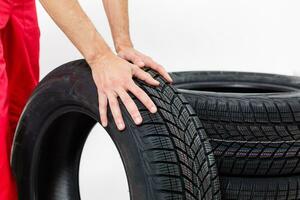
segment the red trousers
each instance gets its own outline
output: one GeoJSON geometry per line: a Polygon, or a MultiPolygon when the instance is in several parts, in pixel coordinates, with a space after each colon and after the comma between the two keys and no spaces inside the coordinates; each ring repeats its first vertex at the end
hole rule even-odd
{"type": "Polygon", "coordinates": [[[17,123],[21,113],[30,95],[37,84],[39,79],[39,38],[40,34],[37,21],[36,9],[34,0],[0,0],[0,200],[17,200],[17,189],[15,179],[12,174],[10,163],[10,158],[12,142],[17,123]]]}

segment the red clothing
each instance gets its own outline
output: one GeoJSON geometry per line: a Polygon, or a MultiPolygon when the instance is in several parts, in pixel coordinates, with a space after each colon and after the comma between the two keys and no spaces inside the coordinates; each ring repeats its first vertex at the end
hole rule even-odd
{"type": "Polygon", "coordinates": [[[17,123],[24,106],[33,90],[37,84],[39,79],[39,38],[40,34],[37,21],[36,9],[34,0],[0,0],[0,200],[17,200],[17,189],[14,177],[13,177],[10,166],[10,155],[13,138],[17,123]]]}

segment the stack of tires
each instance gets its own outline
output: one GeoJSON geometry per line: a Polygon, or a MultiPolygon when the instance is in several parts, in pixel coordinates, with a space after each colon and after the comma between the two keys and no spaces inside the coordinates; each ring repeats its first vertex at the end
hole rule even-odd
{"type": "Polygon", "coordinates": [[[210,140],[218,167],[221,186],[222,199],[280,199],[289,200],[300,199],[300,179],[299,175],[300,169],[300,92],[300,78],[296,77],[258,73],[228,72],[175,72],[170,74],[175,81],[174,84],[190,103],[196,112],[210,140]]]}
{"type": "MultiPolygon", "coordinates": [[[[156,72],[148,68],[143,68],[161,83],[159,87],[153,87],[136,78],[135,83],[146,92],[157,106],[158,112],[150,113],[136,96],[130,94],[138,107],[143,119],[142,125],[136,125],[120,100],[120,106],[126,125],[125,130],[120,133],[115,124],[109,107],[108,116],[110,122],[105,129],[115,144],[120,154],[125,169],[131,200],[250,200],[254,199],[271,200],[290,200],[300,199],[300,184],[299,180],[300,164],[299,154],[300,150],[299,138],[300,104],[299,99],[300,79],[295,77],[252,73],[224,72],[176,72],[170,73],[175,83],[169,84],[156,72]]],[[[19,200],[81,200],[78,179],[81,153],[88,135],[95,124],[99,122],[99,115],[97,91],[88,64],[83,60],[78,60],[60,66],[47,75],[40,83],[28,101],[17,126],[13,146],[11,164],[18,186],[19,200]]]]}

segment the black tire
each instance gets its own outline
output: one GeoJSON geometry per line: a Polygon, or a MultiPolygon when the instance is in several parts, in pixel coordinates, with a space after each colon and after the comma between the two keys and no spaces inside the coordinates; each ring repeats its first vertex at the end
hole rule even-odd
{"type": "MultiPolygon", "coordinates": [[[[154,114],[149,113],[142,103],[131,94],[139,109],[143,118],[143,124],[136,126],[122,103],[120,105],[127,128],[120,134],[114,123],[110,109],[108,111],[109,123],[106,130],[114,142],[121,156],[127,176],[131,200],[154,200],[173,199],[192,200],[203,199],[207,200],[220,199],[220,189],[216,166],[211,147],[201,124],[195,113],[183,96],[178,93],[176,89],[168,84],[153,70],[145,69],[161,83],[156,89],[139,80],[135,80],[137,84],[147,92],[158,107],[158,112],[154,114]]],[[[81,152],[89,132],[99,119],[97,93],[88,64],[83,60],[68,63],[56,69],[43,79],[32,95],[23,112],[15,135],[11,162],[14,174],[17,180],[20,200],[34,199],[39,200],[80,200],[78,174],[81,152]]]]}
{"type": "Polygon", "coordinates": [[[220,177],[222,196],[222,200],[296,200],[300,199],[300,178],[298,174],[294,176],[286,177],[226,177],[220,177]]]}
{"type": "Polygon", "coordinates": [[[278,176],[292,174],[296,174],[300,172],[300,129],[299,125],[300,121],[300,77],[258,73],[234,72],[206,72],[192,71],[190,72],[175,72],[170,74],[174,81],[174,85],[187,99],[195,110],[212,142],[220,174],[230,175],[265,176],[278,176]]]}

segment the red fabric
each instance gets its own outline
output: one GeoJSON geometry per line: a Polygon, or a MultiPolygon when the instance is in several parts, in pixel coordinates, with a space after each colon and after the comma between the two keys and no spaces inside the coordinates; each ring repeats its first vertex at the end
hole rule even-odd
{"type": "Polygon", "coordinates": [[[17,189],[15,179],[12,174],[10,166],[10,158],[12,142],[17,123],[21,113],[30,95],[37,84],[39,79],[39,38],[40,34],[37,21],[35,2],[34,0],[0,0],[0,200],[17,200],[17,189]]]}

